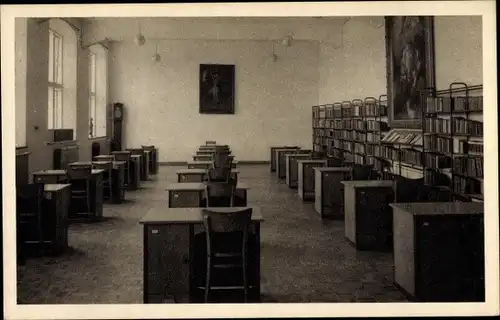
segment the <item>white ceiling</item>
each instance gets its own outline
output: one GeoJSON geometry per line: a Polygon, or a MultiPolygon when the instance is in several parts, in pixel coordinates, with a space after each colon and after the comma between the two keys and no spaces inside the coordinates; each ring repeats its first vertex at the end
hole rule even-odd
{"type": "Polygon", "coordinates": [[[195,39],[214,40],[277,40],[289,35],[295,40],[324,41],[333,42],[337,41],[341,26],[346,21],[347,17],[195,17],[143,17],[139,18],[131,17],[120,17],[114,18],[96,17],[94,18],[85,18],[85,37],[87,42],[97,41],[107,38],[116,41],[132,41],[141,28],[141,32],[146,38],[153,39],[197,40],[195,39]]]}

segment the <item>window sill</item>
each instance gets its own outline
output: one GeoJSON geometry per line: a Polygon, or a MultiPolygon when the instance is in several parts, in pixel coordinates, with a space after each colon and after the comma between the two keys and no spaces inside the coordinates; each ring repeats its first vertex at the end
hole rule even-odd
{"type": "Polygon", "coordinates": [[[74,146],[78,145],[78,141],[76,140],[67,140],[67,141],[50,142],[46,142],[44,143],[48,146],[74,146]]]}
{"type": "Polygon", "coordinates": [[[106,140],[109,138],[106,136],[102,136],[100,137],[95,137],[89,138],[87,139],[91,141],[98,140],[106,140]]]}

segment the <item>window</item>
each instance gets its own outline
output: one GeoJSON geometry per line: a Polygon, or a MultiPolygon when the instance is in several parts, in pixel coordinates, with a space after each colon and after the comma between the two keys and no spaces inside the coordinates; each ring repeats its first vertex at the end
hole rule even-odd
{"type": "Polygon", "coordinates": [[[89,138],[97,137],[96,116],[96,105],[97,107],[96,98],[97,100],[96,91],[96,54],[90,51],[90,56],[89,61],[90,59],[89,72],[89,110],[90,114],[89,123],[89,138]]]}
{"type": "Polygon", "coordinates": [[[48,129],[59,129],[63,128],[63,69],[62,71],[63,63],[63,37],[54,31],[49,29],[49,68],[48,91],[48,129]]]}
{"type": "Polygon", "coordinates": [[[89,57],[89,138],[98,138],[106,136],[107,108],[107,50],[99,45],[95,45],[90,48],[89,57]]]}

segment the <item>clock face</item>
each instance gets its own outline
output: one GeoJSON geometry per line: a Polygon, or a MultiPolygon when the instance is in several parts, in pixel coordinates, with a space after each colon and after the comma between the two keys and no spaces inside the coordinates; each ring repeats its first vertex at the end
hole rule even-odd
{"type": "Polygon", "coordinates": [[[122,111],[121,108],[117,108],[115,111],[115,117],[120,119],[122,115],[122,111]]]}

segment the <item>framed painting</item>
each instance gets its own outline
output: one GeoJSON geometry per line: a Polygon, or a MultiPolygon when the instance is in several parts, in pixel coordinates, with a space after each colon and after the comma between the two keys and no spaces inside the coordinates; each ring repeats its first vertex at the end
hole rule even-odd
{"type": "Polygon", "coordinates": [[[387,74],[388,118],[390,128],[421,129],[422,102],[422,92],[435,87],[434,42],[434,34],[433,17],[415,16],[391,16],[385,18],[385,22],[387,74]]]}
{"type": "Polygon", "coordinates": [[[234,114],[235,86],[235,65],[206,64],[200,64],[200,83],[199,87],[200,93],[200,97],[199,112],[202,114],[234,114]]]}

